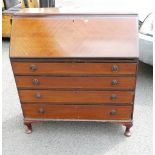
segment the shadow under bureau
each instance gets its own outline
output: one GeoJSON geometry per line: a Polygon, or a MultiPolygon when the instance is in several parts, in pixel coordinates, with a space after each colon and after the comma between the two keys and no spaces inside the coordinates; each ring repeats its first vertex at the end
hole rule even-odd
{"type": "Polygon", "coordinates": [[[27,133],[32,133],[32,128],[31,123],[39,121],[63,120],[96,121],[118,123],[126,126],[125,135],[130,137],[130,128],[132,127],[134,103],[136,81],[138,58],[138,44],[137,37],[138,31],[136,14],[113,14],[91,13],[76,13],[57,11],[54,9],[44,9],[44,14],[37,9],[31,13],[31,9],[27,9],[14,15],[12,22],[12,26],[10,50],[10,59],[18,91],[24,118],[24,123],[27,127],[27,133]]]}

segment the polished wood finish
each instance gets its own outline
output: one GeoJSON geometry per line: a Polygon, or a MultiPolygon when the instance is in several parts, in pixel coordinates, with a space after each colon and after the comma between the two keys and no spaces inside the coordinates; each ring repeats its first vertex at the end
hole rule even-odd
{"type": "Polygon", "coordinates": [[[20,15],[24,16],[29,15],[33,15],[38,16],[38,14],[44,14],[42,15],[49,14],[51,15],[52,14],[61,12],[61,9],[54,7],[56,8],[36,8],[32,7],[34,8],[28,8],[20,10],[17,14],[16,12],[16,15],[20,15]]]}
{"type": "Polygon", "coordinates": [[[29,75],[27,74],[34,75],[40,75],[45,74],[56,75],[54,74],[63,75],[105,75],[109,74],[116,75],[121,75],[125,74],[129,75],[136,74],[137,63],[88,63],[49,63],[43,62],[45,63],[31,62],[12,62],[12,66],[15,74],[18,75],[29,75]],[[116,69],[113,67],[117,67],[116,69]]]}
{"type": "Polygon", "coordinates": [[[60,76],[16,76],[15,79],[16,79],[17,87],[23,89],[21,88],[30,89],[103,89],[114,90],[118,89],[123,90],[133,90],[135,87],[135,82],[136,78],[134,77],[84,77],[78,76],[80,77],[64,76],[66,77],[60,76]],[[112,83],[115,79],[117,82],[114,86],[112,83]],[[36,81],[36,83],[33,82],[36,81]]]}
{"type": "Polygon", "coordinates": [[[121,119],[126,120],[131,120],[131,118],[132,106],[111,106],[91,105],[60,105],[62,106],[56,105],[49,105],[41,104],[43,105],[35,104],[22,104],[22,108],[24,112],[24,117],[27,118],[43,118],[64,119],[86,119],[102,120],[117,120],[121,119]],[[112,110],[116,110],[116,113],[112,114],[112,110]]]}
{"type": "Polygon", "coordinates": [[[56,9],[26,9],[15,15],[13,20],[10,49],[10,59],[15,78],[24,118],[24,124],[26,125],[28,134],[32,132],[32,128],[31,123],[39,121],[60,120],[97,121],[121,123],[126,126],[125,136],[130,136],[130,129],[132,125],[134,104],[138,58],[138,37],[137,14],[92,13],[90,12],[85,13],[83,12],[77,13],[76,11],[71,13],[56,9]]]}
{"type": "Polygon", "coordinates": [[[133,15],[129,17],[126,15],[113,15],[115,14],[108,15],[104,14],[96,15],[91,14],[69,15],[66,21],[66,16],[60,14],[55,15],[57,16],[52,15],[48,18],[44,17],[44,21],[43,18],[39,16],[33,17],[35,16],[24,17],[19,15],[14,17],[12,25],[13,25],[11,34],[12,40],[10,46],[10,57],[21,58],[25,57],[30,58],[64,58],[87,57],[92,58],[96,57],[98,58],[105,57],[129,57],[133,58],[138,57],[138,53],[137,34],[138,30],[137,27],[137,16],[133,15]],[[39,27],[39,32],[38,30],[36,27],[39,27]]]}
{"type": "Polygon", "coordinates": [[[40,90],[21,90],[20,89],[19,94],[21,101],[26,103],[31,102],[41,103],[43,102],[65,104],[88,104],[101,103],[99,104],[108,103],[127,103],[131,104],[133,102],[133,98],[134,92],[130,91],[131,92],[127,91],[91,91],[58,91],[40,90]]]}
{"type": "Polygon", "coordinates": [[[64,15],[68,17],[70,15],[77,15],[81,14],[86,15],[84,14],[99,15],[124,15],[129,17],[132,16],[137,16],[137,13],[131,12],[103,12],[102,8],[101,10],[96,10],[96,7],[95,9],[87,7],[75,9],[76,8],[71,9],[70,7],[70,9],[66,8],[62,7],[64,8],[60,8],[54,7],[56,8],[28,8],[20,10],[19,12],[14,15],[19,16],[25,17],[28,16],[32,16],[36,17],[37,16],[41,16],[43,17],[49,15],[49,16],[54,15],[64,15]]]}

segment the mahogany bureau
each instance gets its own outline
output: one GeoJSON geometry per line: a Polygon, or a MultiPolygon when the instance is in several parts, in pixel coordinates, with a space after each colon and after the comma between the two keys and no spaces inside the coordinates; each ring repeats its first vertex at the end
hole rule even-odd
{"type": "Polygon", "coordinates": [[[138,57],[138,27],[136,14],[84,13],[65,12],[55,9],[44,9],[44,11],[27,9],[14,15],[12,22],[12,27],[10,49],[10,59],[18,91],[24,118],[24,123],[27,127],[27,133],[32,133],[32,128],[31,123],[39,121],[63,120],[96,121],[118,123],[126,126],[125,135],[130,137],[130,129],[132,126],[136,80],[138,57]]]}

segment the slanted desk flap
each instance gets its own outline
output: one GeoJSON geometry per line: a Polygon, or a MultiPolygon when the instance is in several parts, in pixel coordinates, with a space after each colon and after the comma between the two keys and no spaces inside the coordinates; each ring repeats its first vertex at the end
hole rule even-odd
{"type": "Polygon", "coordinates": [[[85,14],[87,13],[79,14],[64,14],[54,13],[56,14],[41,15],[33,14],[26,16],[22,15],[14,16],[12,26],[11,38],[10,53],[10,57],[15,58],[67,58],[88,57],[92,58],[103,57],[108,57],[112,58],[115,57],[122,58],[129,57],[134,58],[138,57],[138,30],[137,15],[119,14],[85,14]]]}

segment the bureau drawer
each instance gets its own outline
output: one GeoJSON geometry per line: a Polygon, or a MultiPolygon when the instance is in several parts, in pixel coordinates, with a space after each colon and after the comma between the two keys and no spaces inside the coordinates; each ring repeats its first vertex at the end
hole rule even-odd
{"type": "Polygon", "coordinates": [[[15,79],[16,79],[16,83],[18,88],[33,89],[134,89],[135,87],[135,77],[61,77],[41,76],[16,76],[15,79]]]}
{"type": "Polygon", "coordinates": [[[132,106],[114,106],[96,105],[60,105],[62,106],[56,105],[46,105],[44,104],[40,105],[36,104],[22,104],[23,113],[25,118],[29,118],[48,119],[75,119],[94,120],[130,120],[131,118],[132,110],[132,106]]]}
{"type": "Polygon", "coordinates": [[[13,70],[15,74],[24,74],[34,75],[41,74],[50,74],[73,75],[79,74],[84,75],[95,75],[114,74],[135,74],[136,72],[136,68],[137,64],[135,63],[66,63],[43,63],[31,62],[33,63],[27,62],[12,62],[12,64],[13,70]]]}
{"type": "Polygon", "coordinates": [[[21,102],[26,102],[49,103],[54,103],[63,104],[61,103],[70,104],[92,104],[96,103],[100,104],[107,103],[127,103],[131,104],[133,101],[134,92],[128,91],[87,91],[61,91],[43,90],[19,90],[19,94],[21,102]]]}

